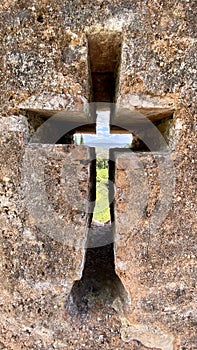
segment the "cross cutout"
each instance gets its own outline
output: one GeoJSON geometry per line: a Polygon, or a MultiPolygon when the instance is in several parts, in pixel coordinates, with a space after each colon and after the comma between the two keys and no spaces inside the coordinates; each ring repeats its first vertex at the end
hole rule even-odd
{"type": "MultiPolygon", "coordinates": [[[[131,147],[132,135],[127,133],[123,134],[123,133],[119,134],[113,135],[110,132],[110,109],[104,109],[102,110],[97,110],[96,129],[96,135],[83,134],[85,140],[84,144],[95,147],[96,149],[96,158],[98,161],[99,154],[106,154],[109,162],[109,150],[113,148],[122,148],[131,147]]],[[[101,198],[101,203],[102,201],[105,205],[108,201],[109,196],[106,186],[101,185],[100,188],[100,196],[105,198],[101,198]]],[[[94,213],[100,212],[107,208],[100,205],[99,206],[98,199],[96,199],[96,206],[94,209],[94,213]]],[[[108,177],[109,175],[109,167],[108,169],[108,177]]],[[[110,220],[105,220],[108,221],[110,220]]]]}

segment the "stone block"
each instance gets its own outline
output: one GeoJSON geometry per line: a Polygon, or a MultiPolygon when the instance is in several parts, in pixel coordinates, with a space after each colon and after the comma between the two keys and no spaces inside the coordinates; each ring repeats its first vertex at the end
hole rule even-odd
{"type": "Polygon", "coordinates": [[[90,148],[85,146],[65,145],[27,144],[27,126],[23,117],[0,118],[1,138],[0,148],[2,169],[1,174],[1,234],[0,243],[1,267],[0,271],[1,289],[0,295],[1,315],[1,338],[7,345],[11,346],[13,334],[19,334],[20,341],[12,344],[20,346],[27,331],[33,327],[33,342],[34,346],[39,332],[44,332],[40,337],[46,340],[52,336],[58,320],[64,307],[65,301],[75,281],[81,278],[84,264],[86,243],[90,216],[90,204],[92,187],[91,171],[92,161],[94,154],[90,148]],[[44,328],[47,323],[45,333],[44,328]]]}
{"type": "Polygon", "coordinates": [[[147,152],[137,153],[116,151],[114,155],[115,165],[114,181],[115,185],[115,201],[114,206],[115,228],[114,235],[116,272],[121,280],[131,299],[131,305],[126,322],[123,316],[123,325],[122,334],[125,339],[137,339],[147,346],[154,347],[165,350],[179,349],[180,343],[189,344],[187,349],[194,349],[195,339],[195,253],[192,253],[194,241],[194,231],[188,222],[188,230],[186,231],[176,216],[177,209],[182,205],[177,199],[180,185],[173,161],[174,155],[169,153],[151,153],[147,152]]]}

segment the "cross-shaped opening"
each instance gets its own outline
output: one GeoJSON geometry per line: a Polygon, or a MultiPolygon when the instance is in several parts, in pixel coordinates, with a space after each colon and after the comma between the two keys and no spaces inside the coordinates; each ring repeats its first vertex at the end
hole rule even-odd
{"type": "Polygon", "coordinates": [[[95,148],[96,152],[96,169],[97,179],[96,184],[97,190],[96,205],[94,210],[93,223],[99,225],[99,221],[101,225],[105,224],[109,224],[111,220],[110,216],[109,201],[110,203],[108,192],[111,185],[109,182],[109,150],[113,148],[122,148],[120,149],[130,148],[132,143],[132,134],[125,130],[125,135],[122,130],[120,135],[117,130],[117,134],[110,134],[110,111],[108,103],[102,104],[103,110],[97,110],[96,129],[96,135],[85,133],[81,134],[79,133],[75,133],[74,141],[77,145],[84,144],[95,148]]]}
{"type": "MultiPolygon", "coordinates": [[[[57,133],[63,128],[63,123],[69,124],[69,131],[59,139],[56,143],[70,144],[71,143],[86,144],[97,148],[97,154],[104,152],[105,156],[104,159],[109,158],[108,152],[110,148],[115,148],[118,146],[125,150],[125,146],[131,148],[135,151],[149,151],[147,145],[140,139],[139,135],[136,131],[142,130],[146,135],[150,130],[143,130],[144,126],[143,121],[135,119],[133,123],[128,122],[128,115],[123,113],[122,118],[122,127],[113,125],[113,121],[114,103],[117,99],[117,95],[119,79],[119,72],[121,61],[122,34],[117,32],[102,31],[87,35],[89,55],[88,54],[89,74],[89,102],[93,103],[97,112],[96,128],[93,122],[83,124],[83,117],[78,112],[72,113],[62,111],[63,120],[61,117],[55,121],[55,125],[57,133]],[[134,139],[132,145],[132,135],[138,135],[134,139]]],[[[89,243],[89,249],[87,249],[86,262],[83,275],[81,281],[76,282],[71,293],[70,301],[74,301],[78,311],[83,311],[87,309],[90,302],[87,295],[96,298],[104,292],[106,296],[110,294],[110,299],[119,294],[124,295],[124,289],[120,281],[115,272],[112,238],[112,232],[110,218],[108,215],[109,222],[106,225],[102,223],[94,225],[90,228],[89,243]]],[[[167,141],[172,120],[173,110],[159,110],[158,113],[153,106],[152,110],[146,110],[148,117],[161,132],[167,141]]],[[[28,118],[30,129],[34,131],[56,111],[34,110],[22,110],[28,118]]],[[[53,124],[49,124],[48,133],[47,135],[41,133],[36,142],[47,143],[49,139],[53,141],[53,124]]],[[[114,179],[114,164],[111,160],[109,164],[105,163],[106,173],[110,173],[109,178],[113,183],[114,179]]],[[[111,221],[114,221],[113,203],[111,206],[111,221]]],[[[104,186],[105,191],[101,195],[107,197],[108,185],[104,186]]],[[[72,305],[68,302],[67,307],[72,309],[72,305]]],[[[108,204],[108,214],[109,212],[109,202],[108,204]]],[[[97,176],[99,172],[97,169],[97,176]]]]}

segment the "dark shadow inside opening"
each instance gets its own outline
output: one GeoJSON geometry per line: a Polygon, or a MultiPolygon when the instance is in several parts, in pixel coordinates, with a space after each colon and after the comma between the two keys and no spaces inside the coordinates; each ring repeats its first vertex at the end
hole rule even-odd
{"type": "Polygon", "coordinates": [[[122,36],[120,32],[108,31],[102,31],[98,32],[89,34],[87,38],[88,42],[89,59],[90,79],[90,84],[89,82],[90,90],[90,102],[109,102],[113,103],[116,102],[116,93],[118,88],[119,78],[119,70],[121,57],[122,41],[122,36]]]}
{"type": "Polygon", "coordinates": [[[65,307],[70,316],[81,314],[86,314],[89,310],[94,309],[94,310],[111,306],[114,300],[118,297],[124,301],[126,297],[126,293],[122,284],[115,272],[114,259],[113,244],[109,244],[102,247],[91,248],[87,250],[86,261],[85,266],[81,280],[76,282],[73,287],[70,295],[65,305],[65,307]]]}
{"type": "MultiPolygon", "coordinates": [[[[113,238],[112,227],[110,223],[106,224],[97,223],[93,222],[89,231],[88,244],[89,247],[86,252],[86,259],[82,277],[80,281],[76,281],[66,302],[65,307],[69,314],[73,316],[82,313],[86,313],[91,309],[95,310],[99,308],[104,308],[111,305],[118,296],[123,304],[127,299],[127,294],[121,281],[115,271],[113,238]]],[[[108,102],[112,103],[116,101],[116,98],[119,80],[119,70],[121,54],[122,36],[120,32],[101,31],[101,32],[89,34],[87,38],[88,42],[89,58],[89,78],[90,102],[108,102]]],[[[95,108],[98,108],[97,103],[95,108]]]]}
{"type": "MultiPolygon", "coordinates": [[[[56,118],[53,119],[53,111],[27,109],[25,110],[21,110],[21,114],[22,114],[26,117],[29,131],[29,143],[52,144],[74,144],[74,136],[75,131],[73,127],[71,127],[69,132],[62,134],[62,130],[67,129],[68,121],[59,120],[56,118]],[[62,135],[60,138],[59,135],[62,135]]],[[[56,113],[54,110],[54,116],[56,113]]]]}

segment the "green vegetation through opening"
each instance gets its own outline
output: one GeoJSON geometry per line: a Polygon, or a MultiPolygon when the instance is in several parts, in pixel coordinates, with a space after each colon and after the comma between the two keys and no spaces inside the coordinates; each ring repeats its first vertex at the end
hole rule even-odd
{"type": "Polygon", "coordinates": [[[108,160],[104,158],[100,157],[97,157],[97,168],[96,189],[96,205],[94,211],[93,220],[95,220],[104,223],[109,220],[110,220],[110,213],[108,195],[108,160]]]}

